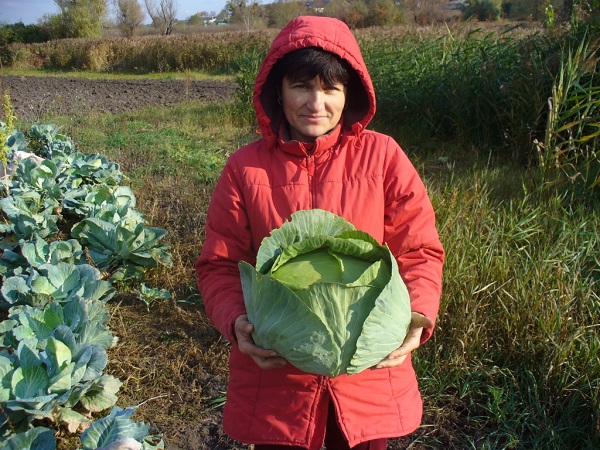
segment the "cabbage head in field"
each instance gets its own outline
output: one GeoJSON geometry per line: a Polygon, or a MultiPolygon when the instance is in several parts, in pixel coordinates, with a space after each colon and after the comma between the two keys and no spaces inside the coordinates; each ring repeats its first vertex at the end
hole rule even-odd
{"type": "Polygon", "coordinates": [[[399,274],[396,260],[387,246],[381,245],[367,233],[359,231],[343,218],[327,211],[315,209],[295,212],[290,219],[264,239],[260,246],[255,267],[243,261],[239,265],[244,296],[249,320],[254,326],[253,338],[257,345],[274,350],[292,364],[303,371],[333,377],[342,374],[355,374],[375,365],[401,345],[409,328],[411,313],[408,291],[399,274]]]}

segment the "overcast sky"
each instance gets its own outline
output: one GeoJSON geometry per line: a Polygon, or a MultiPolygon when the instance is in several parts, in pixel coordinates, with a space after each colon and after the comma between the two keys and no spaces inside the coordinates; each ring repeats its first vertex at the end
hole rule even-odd
{"type": "MultiPolygon", "coordinates": [[[[58,8],[53,0],[0,0],[0,22],[9,24],[21,21],[25,24],[35,24],[44,14],[51,13],[58,13],[58,8]]],[[[210,11],[220,12],[224,7],[226,0],[176,0],[178,12],[177,18],[183,20],[196,13],[202,11],[212,12],[210,11]]]]}

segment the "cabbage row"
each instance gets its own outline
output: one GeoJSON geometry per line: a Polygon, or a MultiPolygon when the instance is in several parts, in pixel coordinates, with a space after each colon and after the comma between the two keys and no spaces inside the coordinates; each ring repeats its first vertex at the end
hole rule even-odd
{"type": "Polygon", "coordinates": [[[109,316],[106,304],[116,293],[114,281],[139,280],[147,268],[172,264],[168,248],[162,241],[167,231],[146,225],[144,215],[135,209],[136,199],[131,189],[120,184],[125,178],[118,166],[101,155],[92,155],[76,152],[72,141],[53,126],[39,125],[31,128],[26,134],[13,130],[4,145],[9,148],[6,172],[13,174],[3,178],[0,206],[4,222],[0,224],[0,272],[1,286],[0,305],[6,312],[7,319],[0,323],[0,449],[56,449],[56,431],[59,427],[80,435],[81,448],[85,450],[107,448],[121,442],[136,441],[139,448],[147,450],[164,447],[162,439],[149,435],[149,425],[131,420],[135,407],[122,409],[115,406],[121,381],[104,372],[108,360],[107,351],[117,341],[107,326],[109,316]],[[98,420],[91,419],[110,408],[109,414],[98,420]]]}

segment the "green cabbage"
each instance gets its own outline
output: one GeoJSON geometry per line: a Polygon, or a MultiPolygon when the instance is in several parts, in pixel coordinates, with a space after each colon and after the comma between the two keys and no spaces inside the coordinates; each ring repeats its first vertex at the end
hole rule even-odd
{"type": "Polygon", "coordinates": [[[239,263],[243,292],[249,320],[254,326],[253,338],[257,345],[274,350],[292,364],[303,371],[333,377],[344,373],[355,374],[375,365],[401,345],[409,328],[411,313],[408,291],[399,274],[397,263],[387,246],[381,245],[369,234],[359,231],[343,218],[326,211],[316,209],[297,212],[262,242],[257,255],[256,268],[244,261],[239,263]]]}

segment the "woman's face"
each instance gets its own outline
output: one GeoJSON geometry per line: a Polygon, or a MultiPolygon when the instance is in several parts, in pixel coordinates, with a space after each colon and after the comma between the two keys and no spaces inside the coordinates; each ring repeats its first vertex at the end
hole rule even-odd
{"type": "Polygon", "coordinates": [[[290,126],[291,138],[304,142],[313,142],[316,138],[329,132],[339,123],[345,105],[346,95],[346,88],[342,83],[327,84],[317,77],[309,81],[291,81],[285,76],[282,83],[282,90],[281,95],[284,114],[290,126]]]}

